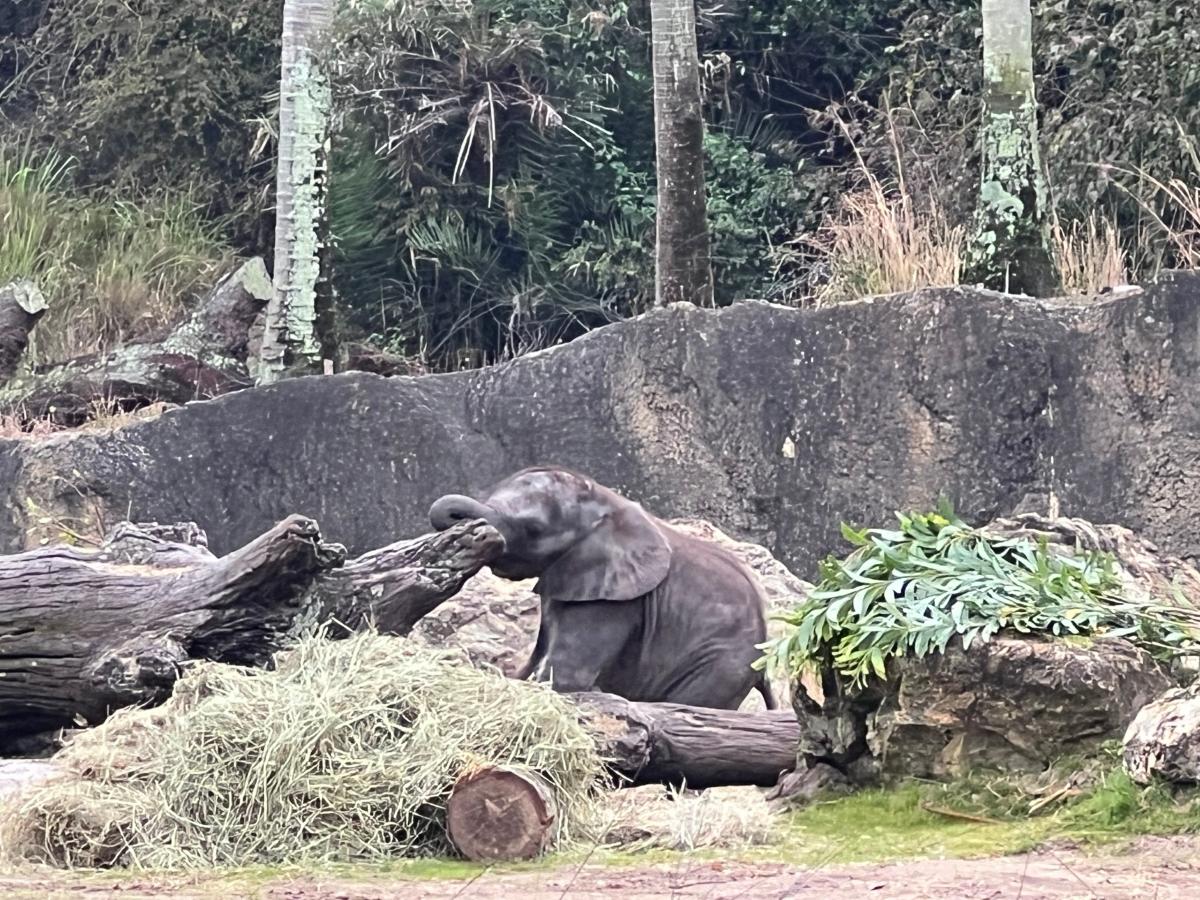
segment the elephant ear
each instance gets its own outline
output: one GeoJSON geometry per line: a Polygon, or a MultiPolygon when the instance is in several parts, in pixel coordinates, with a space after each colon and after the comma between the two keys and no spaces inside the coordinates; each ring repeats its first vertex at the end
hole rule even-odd
{"type": "Polygon", "coordinates": [[[562,602],[628,601],[649,593],[665,580],[670,568],[672,551],[664,533],[640,506],[615,495],[605,498],[596,526],[580,541],[569,549],[543,572],[534,589],[540,596],[562,602]]]}

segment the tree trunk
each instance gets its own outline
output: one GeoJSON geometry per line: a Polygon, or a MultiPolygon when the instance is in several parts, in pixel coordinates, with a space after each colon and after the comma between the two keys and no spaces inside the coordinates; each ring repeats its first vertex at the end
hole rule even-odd
{"type": "Polygon", "coordinates": [[[982,131],[982,177],[973,241],[968,254],[966,277],[994,289],[1045,297],[1058,291],[1059,280],[1050,249],[1045,186],[1039,153],[1036,97],[1034,88],[1030,0],[982,0],[985,97],[982,131]]]}
{"type": "Polygon", "coordinates": [[[16,374],[21,363],[32,329],[47,309],[48,304],[38,288],[32,282],[22,280],[11,282],[0,288],[0,383],[16,374]]]}
{"type": "Polygon", "coordinates": [[[447,803],[447,830],[451,843],[468,859],[474,861],[513,861],[530,859],[540,855],[550,843],[557,815],[557,807],[551,786],[535,773],[500,767],[487,767],[462,777],[455,785],[447,803]]]}
{"type": "Polygon", "coordinates": [[[694,6],[691,0],[650,0],[651,13],[657,174],[656,306],[682,301],[710,307],[714,299],[706,208],[703,135],[704,130],[694,6]]]}
{"type": "Polygon", "coordinates": [[[377,550],[343,566],[344,548],[322,542],[314,521],[293,515],[244,547],[221,558],[212,557],[194,526],[157,527],[119,526],[99,552],[55,547],[0,558],[0,756],[44,748],[47,731],[100,723],[113,709],[136,704],[156,704],[169,696],[182,664],[189,659],[205,659],[241,665],[262,666],[304,626],[335,619],[349,630],[374,620],[385,632],[404,633],[429,610],[458,591],[464,582],[501,551],[503,540],[490,526],[478,521],[377,550]]]}
{"type": "Polygon", "coordinates": [[[274,293],[268,312],[257,376],[264,384],[289,375],[320,372],[323,359],[332,359],[331,332],[332,299],[329,266],[330,243],[326,210],[329,171],[331,87],[321,56],[334,13],[334,0],[284,0],[277,182],[274,293]]]}
{"type": "MultiPolygon", "coordinates": [[[[82,357],[13,377],[0,387],[0,411],[18,415],[22,420],[47,419],[61,426],[75,426],[87,421],[99,401],[128,411],[159,402],[180,404],[213,396],[251,384],[246,361],[253,352],[249,335],[270,299],[270,281],[261,259],[250,259],[220,282],[188,318],[160,340],[130,344],[107,354],[82,357]]],[[[10,311],[6,317],[4,295],[0,292],[0,358],[8,345],[23,351],[25,342],[18,337],[22,327],[27,335],[40,312],[20,325],[20,316],[10,311]],[[11,344],[5,340],[5,322],[18,322],[8,333],[13,336],[11,344]]],[[[0,383],[6,374],[0,359],[0,383]]]]}
{"type": "Polygon", "coordinates": [[[581,709],[585,726],[595,737],[612,770],[631,785],[659,783],[684,783],[692,789],[729,785],[775,786],[781,774],[795,767],[797,749],[801,734],[798,720],[791,710],[751,712],[706,709],[673,704],[633,702],[611,694],[585,693],[568,695],[581,709]]]}

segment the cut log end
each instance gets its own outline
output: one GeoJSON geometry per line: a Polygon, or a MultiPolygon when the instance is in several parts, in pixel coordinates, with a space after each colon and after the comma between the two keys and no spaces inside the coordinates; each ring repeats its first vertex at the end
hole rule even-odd
{"type": "Polygon", "coordinates": [[[512,861],[533,859],[549,846],[557,816],[557,809],[551,787],[536,774],[489,766],[463,777],[456,784],[447,803],[447,830],[451,843],[466,858],[473,861],[512,861]]]}

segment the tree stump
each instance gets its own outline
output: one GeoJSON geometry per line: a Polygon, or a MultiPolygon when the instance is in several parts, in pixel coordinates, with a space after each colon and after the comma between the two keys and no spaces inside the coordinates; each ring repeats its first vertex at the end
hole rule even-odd
{"type": "Polygon", "coordinates": [[[551,787],[537,774],[504,767],[487,767],[463,776],[455,785],[447,803],[447,830],[450,841],[465,858],[474,861],[511,861],[533,859],[550,844],[557,816],[557,807],[551,787]]]}

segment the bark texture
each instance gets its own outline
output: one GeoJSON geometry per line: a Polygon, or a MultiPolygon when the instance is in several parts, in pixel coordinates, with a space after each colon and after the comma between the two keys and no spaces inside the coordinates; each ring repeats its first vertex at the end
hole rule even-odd
{"type": "Polygon", "coordinates": [[[697,789],[722,785],[774,786],[782,773],[795,767],[796,748],[800,739],[800,724],[790,710],[748,712],[705,709],[674,704],[634,702],[608,693],[584,693],[568,695],[580,708],[584,724],[593,735],[613,771],[627,784],[674,783],[697,789]]]}
{"type": "Polygon", "coordinates": [[[303,627],[334,620],[344,626],[333,637],[372,621],[385,633],[404,634],[431,608],[454,593],[502,548],[501,536],[484,523],[467,523],[444,532],[386,547],[344,565],[344,548],[322,542],[315,521],[292,515],[246,545],[218,559],[207,550],[203,534],[189,524],[145,527],[121,524],[98,552],[58,546],[0,558],[0,755],[25,751],[55,729],[98,724],[116,707],[162,702],[170,693],[182,665],[192,658],[261,667],[303,627]]]}
{"type": "Polygon", "coordinates": [[[704,130],[694,4],[689,0],[654,0],[650,3],[652,36],[657,182],[656,267],[656,305],[663,306],[682,301],[711,307],[713,292],[709,232],[707,227],[703,140],[704,130]]]}
{"type": "Polygon", "coordinates": [[[37,322],[48,308],[47,302],[35,284],[27,280],[17,280],[0,287],[0,383],[16,374],[29,340],[30,333],[37,322]]]}
{"type": "Polygon", "coordinates": [[[1038,144],[1037,107],[1033,71],[1031,0],[982,0],[983,26],[984,109],[982,131],[982,176],[974,236],[968,259],[968,277],[994,289],[1047,297],[1060,287],[1050,249],[1046,191],[1038,144]]]}
{"type": "Polygon", "coordinates": [[[326,207],[329,173],[331,88],[321,55],[334,14],[334,0],[285,0],[283,15],[278,161],[277,168],[274,292],[268,311],[257,377],[263,382],[272,382],[286,375],[319,372],[323,359],[332,359],[332,348],[322,343],[328,339],[332,297],[329,276],[329,239],[326,207]]]}

